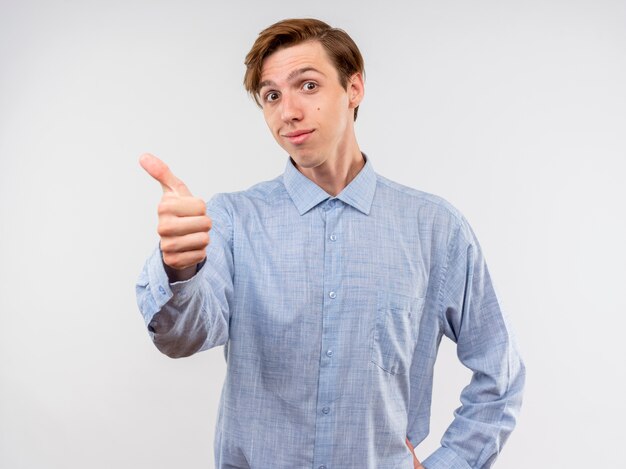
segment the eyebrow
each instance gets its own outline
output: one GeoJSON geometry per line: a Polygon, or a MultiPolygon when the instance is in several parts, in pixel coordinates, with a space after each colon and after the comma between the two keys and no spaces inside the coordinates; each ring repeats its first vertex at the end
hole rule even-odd
{"type": "MultiPolygon", "coordinates": [[[[304,67],[290,72],[287,78],[287,81],[292,81],[297,77],[307,72],[313,71],[324,76],[326,75],[314,67],[304,67]]],[[[265,80],[260,82],[258,86],[258,90],[260,90],[266,86],[276,86],[276,83],[271,80],[265,80]]]]}

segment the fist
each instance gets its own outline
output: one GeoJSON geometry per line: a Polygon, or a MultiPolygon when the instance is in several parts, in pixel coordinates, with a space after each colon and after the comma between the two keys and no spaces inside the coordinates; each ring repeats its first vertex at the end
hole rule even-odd
{"type": "Polygon", "coordinates": [[[194,197],[184,183],[173,174],[165,163],[153,155],[145,154],[140,157],[140,166],[162,185],[163,194],[158,207],[158,226],[157,230],[160,238],[160,245],[166,270],[170,279],[176,281],[191,278],[195,273],[197,264],[201,263],[206,257],[206,248],[210,242],[209,233],[211,226],[211,220],[206,214],[206,205],[202,199],[194,197]]]}

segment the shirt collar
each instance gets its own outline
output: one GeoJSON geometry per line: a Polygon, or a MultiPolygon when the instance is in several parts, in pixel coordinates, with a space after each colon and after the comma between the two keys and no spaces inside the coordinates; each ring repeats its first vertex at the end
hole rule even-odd
{"type": "MultiPolygon", "coordinates": [[[[301,173],[294,165],[289,156],[283,176],[283,182],[288,193],[301,215],[307,212],[314,207],[331,196],[320,187],[301,173]]],[[[376,175],[368,157],[364,154],[365,164],[357,175],[336,197],[345,203],[368,215],[370,211],[376,188],[376,175]]]]}

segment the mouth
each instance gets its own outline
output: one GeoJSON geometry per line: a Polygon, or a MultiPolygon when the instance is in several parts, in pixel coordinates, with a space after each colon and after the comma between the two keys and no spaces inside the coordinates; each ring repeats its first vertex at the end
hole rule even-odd
{"type": "Polygon", "coordinates": [[[293,144],[298,145],[306,141],[314,131],[314,130],[302,130],[281,134],[282,138],[283,137],[293,144]]]}

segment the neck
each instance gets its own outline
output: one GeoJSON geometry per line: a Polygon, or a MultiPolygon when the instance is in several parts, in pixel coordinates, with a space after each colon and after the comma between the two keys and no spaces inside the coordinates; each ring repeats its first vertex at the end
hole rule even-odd
{"type": "Polygon", "coordinates": [[[326,160],[321,164],[315,167],[307,168],[294,164],[300,172],[315,183],[331,196],[336,196],[352,181],[361,170],[365,163],[363,156],[356,144],[351,151],[343,153],[335,158],[326,160]]]}

